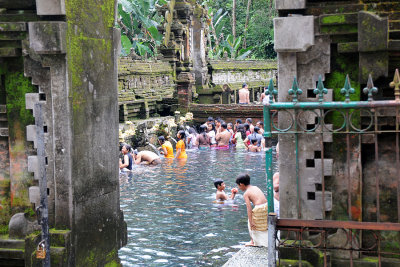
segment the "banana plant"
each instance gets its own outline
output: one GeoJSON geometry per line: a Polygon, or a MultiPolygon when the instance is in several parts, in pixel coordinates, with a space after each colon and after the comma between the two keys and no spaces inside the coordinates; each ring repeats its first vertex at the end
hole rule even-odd
{"type": "Polygon", "coordinates": [[[168,2],[165,0],[118,0],[118,14],[117,25],[121,30],[121,41],[122,49],[121,53],[125,55],[129,54],[132,48],[140,56],[145,56],[147,55],[151,57],[155,56],[157,52],[156,47],[162,43],[162,34],[158,33],[157,26],[163,21],[163,17],[158,15],[156,9],[156,5],[163,5],[168,2]]]}
{"type": "Polygon", "coordinates": [[[232,35],[228,35],[226,39],[222,41],[220,46],[215,49],[215,58],[222,58],[224,53],[226,52],[229,58],[233,59],[242,60],[249,56],[250,55],[252,51],[252,47],[249,47],[240,49],[243,40],[242,36],[239,36],[239,37],[235,39],[232,35]]]}

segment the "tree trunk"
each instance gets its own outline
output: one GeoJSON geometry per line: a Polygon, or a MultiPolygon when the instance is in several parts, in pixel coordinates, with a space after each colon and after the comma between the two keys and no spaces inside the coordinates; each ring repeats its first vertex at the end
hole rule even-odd
{"type": "Polygon", "coordinates": [[[210,26],[211,26],[212,33],[215,39],[215,47],[218,47],[219,45],[219,39],[217,35],[216,36],[216,32],[213,21],[214,16],[215,15],[211,14],[211,18],[209,18],[210,22],[210,26]]]}
{"type": "Polygon", "coordinates": [[[246,48],[246,43],[247,31],[249,20],[251,1],[252,0],[248,0],[246,14],[246,20],[245,24],[244,33],[243,48],[246,48]]]}
{"type": "Polygon", "coordinates": [[[235,42],[236,36],[236,0],[231,0],[233,1],[232,10],[232,32],[234,39],[235,42]]]}

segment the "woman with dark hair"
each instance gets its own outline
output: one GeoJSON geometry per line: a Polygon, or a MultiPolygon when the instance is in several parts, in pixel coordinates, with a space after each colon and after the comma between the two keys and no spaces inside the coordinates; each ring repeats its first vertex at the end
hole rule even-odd
{"type": "Polygon", "coordinates": [[[185,149],[185,141],[184,143],[185,137],[185,131],[181,130],[177,132],[177,139],[179,140],[176,145],[176,159],[187,159],[187,155],[185,149]]]}
{"type": "MultiPolygon", "coordinates": [[[[246,137],[245,139],[251,134],[250,125],[251,124],[245,123],[243,124],[246,137]]],[[[245,141],[247,142],[247,145],[250,145],[250,140],[245,141]]]]}
{"type": "Polygon", "coordinates": [[[193,127],[190,127],[188,131],[189,133],[188,138],[187,136],[187,141],[188,149],[194,148],[197,147],[196,143],[197,135],[198,135],[196,131],[193,127]]]}
{"type": "Polygon", "coordinates": [[[243,141],[244,140],[246,139],[246,136],[243,124],[239,124],[238,126],[237,124],[237,130],[234,137],[236,145],[236,148],[241,148],[239,149],[246,148],[243,141]]]}
{"type": "Polygon", "coordinates": [[[164,154],[165,158],[174,158],[173,152],[173,148],[171,143],[167,140],[166,141],[164,136],[159,136],[158,139],[158,141],[161,146],[160,148],[159,146],[159,150],[161,150],[161,153],[164,154]]]}
{"type": "Polygon", "coordinates": [[[126,169],[128,170],[132,170],[133,157],[132,156],[130,152],[131,150],[131,146],[126,144],[123,144],[121,150],[121,151],[123,154],[123,158],[119,160],[119,168],[122,170],[126,169]]]}
{"type": "Polygon", "coordinates": [[[200,132],[196,139],[196,146],[198,146],[198,149],[201,150],[208,149],[210,148],[210,144],[211,140],[209,136],[208,136],[206,132],[207,128],[205,125],[201,125],[200,128],[200,132]]]}
{"type": "Polygon", "coordinates": [[[214,123],[208,123],[207,133],[211,140],[210,145],[210,147],[216,147],[217,145],[217,143],[215,137],[216,136],[215,125],[214,123]]]}

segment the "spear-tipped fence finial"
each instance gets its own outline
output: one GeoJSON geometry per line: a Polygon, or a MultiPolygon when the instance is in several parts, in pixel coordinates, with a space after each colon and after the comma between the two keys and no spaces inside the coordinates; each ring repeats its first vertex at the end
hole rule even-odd
{"type": "Polygon", "coordinates": [[[348,102],[350,101],[350,94],[354,94],[355,93],[355,89],[351,87],[349,76],[347,73],[345,81],[344,88],[341,89],[340,93],[345,95],[345,101],[348,102]]]}
{"type": "Polygon", "coordinates": [[[292,88],[288,90],[289,95],[293,95],[293,99],[292,101],[296,103],[297,101],[298,103],[298,99],[297,96],[302,94],[302,89],[298,88],[298,85],[296,77],[294,77],[292,88]]]}
{"type": "Polygon", "coordinates": [[[273,79],[271,78],[268,86],[266,90],[265,89],[265,94],[268,95],[270,95],[269,99],[269,103],[272,104],[273,102],[273,96],[276,95],[277,95],[277,91],[278,90],[274,89],[274,86],[273,79]]]}
{"type": "Polygon", "coordinates": [[[400,78],[399,71],[400,70],[396,69],[393,81],[389,84],[391,88],[394,88],[394,92],[395,98],[396,101],[400,101],[400,78]]]}
{"type": "Polygon", "coordinates": [[[328,90],[325,88],[324,87],[322,80],[322,75],[319,75],[318,82],[316,89],[313,91],[315,95],[318,95],[318,100],[319,102],[323,102],[323,95],[328,93],[328,90]]]}
{"type": "Polygon", "coordinates": [[[369,75],[367,85],[368,86],[364,88],[363,91],[364,94],[368,94],[368,101],[372,101],[373,99],[373,94],[376,94],[378,91],[379,90],[375,87],[374,86],[371,73],[369,75]]]}

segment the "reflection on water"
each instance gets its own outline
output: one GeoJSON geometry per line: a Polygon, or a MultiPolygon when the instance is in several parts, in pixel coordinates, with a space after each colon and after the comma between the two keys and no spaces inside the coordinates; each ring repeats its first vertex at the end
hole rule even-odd
{"type": "Polygon", "coordinates": [[[164,160],[162,165],[154,166],[136,166],[131,174],[120,176],[121,204],[128,227],[128,244],[118,252],[123,266],[221,266],[250,239],[247,230],[247,217],[245,205],[241,191],[231,203],[215,203],[215,190],[213,179],[220,178],[225,181],[227,194],[235,185],[235,177],[242,172],[246,172],[250,175],[252,184],[257,185],[266,193],[265,164],[265,153],[249,153],[243,152],[215,150],[207,151],[188,151],[187,162],[164,160]]]}

